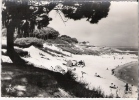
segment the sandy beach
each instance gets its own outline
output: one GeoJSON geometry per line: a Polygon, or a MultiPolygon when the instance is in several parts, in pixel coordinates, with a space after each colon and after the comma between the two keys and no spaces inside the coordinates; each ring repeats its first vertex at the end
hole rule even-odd
{"type": "MultiPolygon", "coordinates": [[[[92,55],[75,55],[65,51],[61,51],[61,50],[54,46],[52,46],[49,48],[49,46],[46,47],[50,49],[52,50],[56,50],[55,48],[57,48],[57,52],[58,51],[68,56],[61,56],[61,55],[51,51],[48,51],[55,55],[56,56],[53,56],[33,46],[28,47],[30,48],[25,48],[22,50],[27,51],[28,51],[30,55],[30,57],[21,57],[24,59],[30,63],[31,63],[36,67],[42,68],[43,69],[47,69],[55,72],[59,72],[63,74],[65,74],[68,70],[72,70],[72,73],[74,73],[74,77],[76,78],[76,81],[81,82],[88,84],[87,87],[88,89],[92,89],[94,88],[103,90],[105,95],[109,95],[113,94],[114,97],[118,96],[117,95],[124,98],[129,97],[133,98],[137,97],[137,87],[135,86],[133,86],[132,91],[132,95],[131,93],[127,94],[125,94],[125,87],[124,87],[126,83],[112,74],[112,69],[125,65],[125,64],[138,61],[137,56],[132,54],[115,54],[117,53],[110,55],[102,55],[98,56],[92,55]],[[79,61],[81,60],[85,62],[85,67],[81,67],[77,66],[67,67],[66,64],[68,60],[74,60],[79,61]],[[111,84],[115,85],[117,87],[116,89],[110,88],[111,84]],[[97,73],[100,77],[96,77],[95,74],[97,73]]],[[[3,62],[8,62],[6,61],[10,60],[7,56],[3,56],[2,54],[2,58],[3,62]]],[[[18,49],[20,49],[22,48],[16,47],[14,48],[18,49]]]]}
{"type": "Polygon", "coordinates": [[[104,91],[105,95],[108,95],[113,94],[115,98],[117,95],[124,98],[127,97],[137,97],[137,92],[136,94],[137,88],[135,85],[132,90],[133,90],[132,94],[126,94],[124,93],[125,87],[124,87],[126,83],[119,79],[113,75],[111,70],[114,69],[119,66],[119,67],[125,64],[133,61],[137,61],[137,56],[133,55],[122,55],[118,54],[108,55],[95,56],[91,55],[73,55],[72,53],[72,57],[66,57],[68,56],[61,57],[56,54],[58,56],[55,56],[55,57],[33,46],[31,46],[31,47],[23,49],[24,50],[29,52],[30,53],[30,57],[26,58],[22,58],[34,64],[34,66],[39,67],[44,69],[48,69],[53,71],[62,73],[63,74],[67,72],[68,70],[72,70],[72,71],[75,75],[76,79],[76,81],[80,82],[87,83],[87,88],[91,89],[95,88],[98,89],[102,89],[100,90],[104,91]],[[64,64],[69,60],[76,60],[78,61],[83,60],[85,63],[85,67],[78,67],[76,66],[72,67],[68,67],[65,65],[64,64]],[[117,89],[110,88],[112,82],[117,88],[117,89]],[[101,77],[96,77],[95,74],[96,73],[101,77]],[[66,72],[62,72],[63,69],[66,72]],[[60,66],[60,68],[58,67],[57,69],[57,66],[60,66]],[[74,70],[72,69],[76,68],[76,70],[74,70]],[[43,58],[42,55],[39,54],[43,54],[43,58]],[[31,52],[32,51],[34,52],[31,52]]]}
{"type": "Polygon", "coordinates": [[[86,63],[86,67],[82,68],[76,68],[78,69],[74,72],[77,73],[78,78],[77,80],[82,82],[86,82],[89,83],[89,87],[90,89],[94,87],[96,88],[100,88],[99,87],[103,90],[106,95],[109,95],[111,93],[115,95],[115,97],[117,93],[121,98],[122,97],[137,97],[137,93],[135,93],[136,90],[137,92],[137,87],[134,87],[134,92],[131,96],[130,94],[128,95],[124,95],[125,86],[125,82],[124,82],[120,80],[116,77],[113,75],[112,74],[111,69],[113,69],[117,67],[117,66],[121,67],[120,66],[126,63],[128,63],[132,61],[137,61],[137,59],[131,59],[130,56],[125,55],[118,55],[116,59],[113,58],[113,55],[107,56],[109,55],[101,56],[89,56],[86,55],[82,56],[76,56],[72,57],[75,59],[75,58],[79,60],[80,59],[84,60],[86,63]],[[114,89],[110,88],[111,83],[112,83],[118,87],[118,89],[114,89]],[[102,77],[103,78],[95,77],[95,73],[96,73],[102,77]],[[86,75],[85,73],[82,78],[81,70],[82,71],[86,73],[86,75]],[[124,56],[124,59],[118,59],[122,57],[123,57],[124,56]],[[116,91],[117,91],[119,92],[116,93],[116,91]],[[107,69],[108,67],[108,71],[107,69]]]}

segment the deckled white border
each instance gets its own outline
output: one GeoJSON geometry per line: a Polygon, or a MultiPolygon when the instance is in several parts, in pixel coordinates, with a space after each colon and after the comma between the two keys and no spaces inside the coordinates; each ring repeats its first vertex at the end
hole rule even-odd
{"type": "MultiPolygon", "coordinates": [[[[1,33],[2,29],[2,14],[0,14],[0,99],[1,99],[1,66],[2,68],[1,63],[1,45],[2,39],[1,38],[2,34],[1,36],[2,32],[1,33]]],[[[0,0],[0,13],[2,12],[2,0],[0,0]]]]}
{"type": "MultiPolygon", "coordinates": [[[[27,99],[32,100],[39,100],[37,99],[42,100],[47,100],[45,99],[49,100],[47,99],[52,100],[58,99],[56,100],[60,99],[58,100],[65,100],[66,99],[67,100],[69,99],[72,100],[70,99],[75,100],[80,100],[80,99],[84,100],[88,99],[89,100],[93,100],[91,99],[96,100],[139,100],[139,96],[138,98],[36,98],[22,97],[23,98],[18,97],[14,98],[14,97],[7,98],[9,97],[1,97],[1,80],[0,83],[0,100],[20,100],[18,99],[23,100],[25,99],[29,100],[27,99]]],[[[137,0],[120,0],[122,1],[118,0],[104,0],[106,1],[102,0],[93,0],[96,1],[101,1],[106,2],[104,1],[117,2],[125,2],[123,1],[128,2],[134,2],[137,0]]],[[[1,34],[2,26],[2,22],[1,18],[2,20],[2,16],[0,13],[0,59],[1,57],[1,42],[2,42],[1,38],[2,32],[1,34]]],[[[2,12],[2,8],[1,10],[2,6],[2,0],[0,0],[0,12],[2,12]]],[[[0,60],[0,75],[1,73],[1,58],[0,60]]],[[[138,11],[138,24],[139,22],[139,10],[138,11]]],[[[139,23],[138,25],[138,35],[139,33],[139,23]]],[[[1,74],[0,76],[0,81],[1,79],[1,74]]],[[[139,1],[138,4],[139,5],[139,1]]],[[[139,6],[137,7],[139,8],[139,6]]]]}
{"type": "Polygon", "coordinates": [[[1,97],[0,99],[3,100],[13,100],[14,99],[15,100],[20,99],[21,100],[25,99],[29,100],[27,99],[32,100],[39,100],[37,99],[42,100],[47,100],[45,99],[53,100],[57,99],[58,100],[66,100],[64,99],[69,100],[67,99],[77,100],[81,99],[84,100],[88,99],[89,100],[95,99],[96,100],[112,100],[110,99],[115,100],[137,100],[137,98],[27,98],[29,97],[22,98],[18,97],[20,98],[9,98],[1,97]]]}

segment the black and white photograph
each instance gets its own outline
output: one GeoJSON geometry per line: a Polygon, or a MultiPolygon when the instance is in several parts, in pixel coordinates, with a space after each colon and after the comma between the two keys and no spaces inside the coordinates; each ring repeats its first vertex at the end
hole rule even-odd
{"type": "Polygon", "coordinates": [[[53,98],[138,98],[138,1],[112,1],[80,0],[1,0],[1,86],[1,97],[4,98],[53,98]]]}

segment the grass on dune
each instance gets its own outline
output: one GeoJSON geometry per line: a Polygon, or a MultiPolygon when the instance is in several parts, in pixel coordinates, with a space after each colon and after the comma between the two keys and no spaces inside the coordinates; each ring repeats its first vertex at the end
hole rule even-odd
{"type": "Polygon", "coordinates": [[[69,71],[64,75],[61,74],[56,72],[51,71],[38,68],[35,68],[35,67],[31,65],[27,65],[23,66],[22,65],[18,66],[11,64],[2,64],[2,74],[6,72],[10,72],[14,73],[12,76],[12,80],[2,80],[2,96],[18,97],[17,93],[7,93],[5,90],[6,87],[10,84],[12,84],[12,86],[19,85],[25,85],[27,89],[27,90],[22,97],[37,97],[39,93],[40,94],[45,93],[45,96],[48,97],[54,97],[53,95],[57,92],[58,94],[58,88],[61,88],[68,92],[72,97],[77,97],[84,98],[82,97],[91,98],[96,98],[113,97],[111,96],[106,96],[102,90],[96,89],[90,90],[86,88],[86,85],[88,85],[84,83],[80,83],[76,81],[75,80],[71,71],[69,71]],[[21,80],[23,79],[26,79],[26,81],[21,80]]]}
{"type": "Polygon", "coordinates": [[[2,96],[18,97],[17,90],[17,92],[9,92],[11,93],[6,92],[6,88],[11,84],[13,86],[19,85],[26,86],[26,91],[22,97],[37,97],[37,95],[43,93],[41,92],[48,93],[50,97],[52,93],[58,92],[58,85],[56,81],[53,76],[50,75],[44,72],[40,72],[36,70],[25,68],[22,65],[17,67],[16,65],[10,64],[2,64],[2,74],[6,72],[8,73],[4,76],[8,75],[9,72],[13,73],[13,75],[9,75],[13,78],[10,80],[2,80],[2,96]]]}

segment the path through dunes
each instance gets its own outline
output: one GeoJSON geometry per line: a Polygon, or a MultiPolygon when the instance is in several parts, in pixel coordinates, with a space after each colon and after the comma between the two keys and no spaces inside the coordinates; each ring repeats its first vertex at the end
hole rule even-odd
{"type": "Polygon", "coordinates": [[[124,81],[128,83],[132,84],[136,86],[138,86],[138,62],[131,62],[129,63],[128,63],[116,68],[115,71],[115,76],[124,81]]]}

